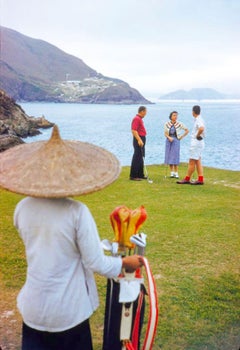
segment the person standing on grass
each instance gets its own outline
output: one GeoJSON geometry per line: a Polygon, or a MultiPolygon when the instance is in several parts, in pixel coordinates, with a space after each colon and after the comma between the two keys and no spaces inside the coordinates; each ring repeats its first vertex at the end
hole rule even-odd
{"type": "Polygon", "coordinates": [[[143,122],[143,118],[146,116],[147,112],[147,108],[144,106],[139,106],[137,115],[133,118],[131,126],[132,133],[133,137],[133,141],[134,153],[132,159],[130,173],[130,180],[139,181],[147,178],[144,175],[144,163],[145,151],[146,135],[147,133],[143,122]]]}
{"type": "Polygon", "coordinates": [[[99,302],[94,276],[94,271],[106,277],[117,277],[123,267],[131,271],[135,270],[143,265],[142,257],[135,255],[122,258],[118,257],[105,256],[100,241],[95,221],[86,205],[69,197],[90,193],[101,189],[113,182],[118,177],[120,170],[119,162],[111,153],[99,147],[78,141],[67,141],[61,139],[56,124],[50,140],[17,146],[0,154],[0,186],[14,192],[27,196],[17,204],[14,214],[14,224],[24,242],[27,262],[27,274],[26,281],[18,296],[17,303],[23,319],[22,334],[22,350],[93,350],[89,319],[98,306],[99,302]]]}
{"type": "Polygon", "coordinates": [[[173,178],[179,178],[178,171],[178,166],[180,162],[180,140],[181,140],[187,135],[189,131],[183,123],[177,121],[178,116],[178,112],[176,111],[172,111],[174,112],[171,112],[169,117],[170,121],[166,122],[164,126],[164,134],[166,138],[165,151],[165,164],[169,164],[170,168],[170,177],[173,178]],[[184,133],[182,133],[182,130],[184,130],[184,133]]]}
{"type": "Polygon", "coordinates": [[[202,153],[205,145],[204,141],[205,135],[205,126],[204,121],[200,114],[201,110],[200,106],[196,105],[192,107],[192,115],[195,119],[193,128],[191,136],[190,153],[190,157],[189,161],[187,174],[183,180],[177,181],[177,185],[178,184],[204,185],[203,169],[202,162],[201,163],[202,153]],[[196,167],[198,175],[198,180],[193,182],[190,181],[191,177],[195,170],[196,167]]]}

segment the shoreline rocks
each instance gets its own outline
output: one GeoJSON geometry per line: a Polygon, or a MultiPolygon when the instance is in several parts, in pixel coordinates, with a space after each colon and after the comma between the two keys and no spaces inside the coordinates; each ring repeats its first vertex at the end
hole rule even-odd
{"type": "Polygon", "coordinates": [[[0,152],[4,151],[9,148],[19,144],[24,143],[23,138],[35,136],[41,133],[40,129],[44,128],[49,128],[53,127],[54,123],[49,122],[44,116],[36,118],[31,116],[28,116],[22,108],[17,103],[2,90],[0,90],[0,152]]]}
{"type": "Polygon", "coordinates": [[[24,141],[20,138],[16,136],[7,134],[8,135],[0,135],[0,152],[2,152],[10,148],[24,143],[24,141]]]}

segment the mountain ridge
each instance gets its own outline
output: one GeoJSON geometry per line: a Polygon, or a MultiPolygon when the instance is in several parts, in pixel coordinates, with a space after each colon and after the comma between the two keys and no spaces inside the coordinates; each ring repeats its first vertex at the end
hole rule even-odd
{"type": "Polygon", "coordinates": [[[135,89],[129,86],[129,84],[119,79],[115,78],[106,77],[90,67],[86,64],[81,59],[67,53],[55,46],[41,39],[34,39],[9,28],[4,27],[0,27],[1,43],[1,58],[0,63],[1,75],[0,88],[4,90],[12,97],[16,100],[33,101],[69,102],[92,103],[134,103],[147,104],[151,102],[146,99],[135,89]],[[113,98],[111,91],[113,87],[113,98]]]}
{"type": "Polygon", "coordinates": [[[218,100],[236,98],[240,98],[240,96],[236,96],[224,94],[214,89],[210,88],[193,88],[190,90],[185,90],[181,89],[170,92],[171,93],[164,94],[159,97],[159,100],[218,100]]]}

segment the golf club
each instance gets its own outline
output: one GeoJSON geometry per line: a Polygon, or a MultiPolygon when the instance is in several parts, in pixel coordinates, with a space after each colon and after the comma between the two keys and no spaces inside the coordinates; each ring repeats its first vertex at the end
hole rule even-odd
{"type": "Polygon", "coordinates": [[[112,252],[112,243],[107,239],[103,239],[101,242],[101,244],[102,248],[106,251],[108,251],[112,252]]]}
{"type": "Polygon", "coordinates": [[[143,233],[138,233],[140,234],[136,234],[130,237],[130,241],[136,245],[137,246],[137,250],[136,253],[143,256],[145,252],[146,243],[146,239],[147,235],[143,233]]]}
{"type": "Polygon", "coordinates": [[[143,158],[144,169],[145,175],[147,179],[148,183],[152,184],[153,182],[154,181],[150,179],[148,173],[147,166],[146,168],[145,159],[143,155],[142,159],[143,158]]]}
{"type": "Polygon", "coordinates": [[[116,242],[111,242],[107,239],[104,239],[101,241],[101,245],[104,250],[107,251],[111,252],[112,256],[116,256],[118,252],[118,243],[116,242]]]}
{"type": "Polygon", "coordinates": [[[167,176],[168,166],[169,165],[165,164],[165,175],[164,177],[166,180],[167,176]]]}
{"type": "Polygon", "coordinates": [[[153,182],[154,181],[149,178],[147,168],[145,164],[145,158],[143,149],[141,149],[142,159],[143,160],[144,172],[147,179],[148,183],[151,183],[152,185],[153,182]]]}

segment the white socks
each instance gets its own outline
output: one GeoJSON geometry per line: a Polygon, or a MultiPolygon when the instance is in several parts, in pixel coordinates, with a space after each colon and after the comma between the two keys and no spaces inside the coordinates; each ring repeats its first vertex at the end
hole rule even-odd
{"type": "Polygon", "coordinates": [[[170,177],[179,178],[178,172],[171,172],[170,177]]]}

